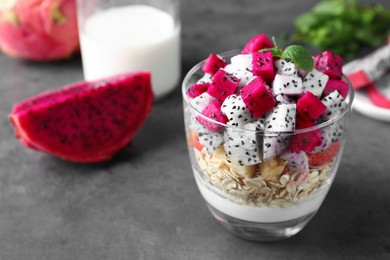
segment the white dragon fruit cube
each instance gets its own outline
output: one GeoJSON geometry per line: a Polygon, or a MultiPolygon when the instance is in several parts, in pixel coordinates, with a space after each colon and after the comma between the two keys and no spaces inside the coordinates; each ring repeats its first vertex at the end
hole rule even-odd
{"type": "Polygon", "coordinates": [[[252,165],[257,164],[261,162],[259,150],[259,145],[257,135],[255,129],[255,125],[249,125],[244,127],[249,130],[238,129],[234,128],[226,128],[224,135],[224,147],[226,154],[227,161],[231,163],[236,163],[242,166],[252,165]]]}
{"type": "Polygon", "coordinates": [[[265,125],[267,131],[291,131],[295,129],[296,104],[280,104],[276,107],[275,107],[269,115],[267,115],[265,125]]]}
{"type": "Polygon", "coordinates": [[[247,129],[258,131],[264,131],[265,127],[265,116],[261,116],[263,117],[258,118],[255,120],[251,122],[246,124],[245,127],[247,129]]]}
{"type": "Polygon", "coordinates": [[[280,94],[279,94],[275,96],[275,98],[279,105],[280,104],[291,104],[295,103],[295,100],[290,97],[286,95],[280,94]]]}
{"type": "Polygon", "coordinates": [[[276,73],[278,74],[290,76],[298,76],[298,70],[296,66],[293,62],[289,60],[279,59],[274,62],[275,70],[276,73]]]}
{"type": "Polygon", "coordinates": [[[252,54],[239,54],[237,55],[232,57],[231,60],[231,65],[238,70],[243,70],[252,71],[252,54]]]}
{"type": "Polygon", "coordinates": [[[295,104],[280,104],[275,108],[274,108],[270,114],[266,116],[265,125],[265,129],[267,132],[265,135],[263,142],[263,160],[268,161],[279,155],[288,147],[289,137],[286,135],[276,134],[278,133],[273,134],[272,132],[287,131],[293,131],[295,128],[296,106],[295,104]]]}
{"type": "Polygon", "coordinates": [[[211,83],[212,81],[212,75],[211,75],[207,73],[205,73],[202,78],[201,78],[195,83],[198,84],[211,83]]]}
{"type": "Polygon", "coordinates": [[[302,80],[300,77],[296,76],[291,76],[276,74],[274,79],[272,88],[275,95],[281,94],[288,95],[299,95],[303,94],[303,89],[302,80]]]}
{"type": "Polygon", "coordinates": [[[299,175],[296,180],[291,184],[295,186],[297,186],[296,187],[303,183],[308,179],[310,175],[309,166],[309,159],[306,153],[302,151],[298,153],[297,153],[293,151],[286,151],[281,155],[281,159],[285,160],[290,171],[294,172],[299,173],[299,175]]]}
{"type": "Polygon", "coordinates": [[[321,97],[323,91],[328,81],[329,77],[329,76],[321,72],[316,69],[313,69],[313,70],[307,73],[303,80],[303,87],[305,92],[310,92],[314,95],[318,97],[321,97]]]}
{"type": "Polygon", "coordinates": [[[308,172],[309,170],[309,160],[307,155],[305,152],[301,151],[299,153],[292,151],[286,151],[279,157],[282,159],[286,161],[288,166],[291,171],[296,172],[308,172]]]}
{"type": "Polygon", "coordinates": [[[213,154],[215,150],[216,150],[222,145],[223,141],[223,134],[220,132],[212,132],[205,128],[204,131],[202,131],[198,132],[198,140],[203,146],[207,151],[209,155],[213,154]]]}
{"type": "Polygon", "coordinates": [[[240,80],[239,83],[236,93],[240,93],[240,90],[249,82],[254,78],[254,76],[251,71],[245,70],[238,70],[234,72],[233,75],[234,76],[240,80]]]}
{"type": "Polygon", "coordinates": [[[235,77],[239,79],[239,83],[236,93],[239,94],[241,89],[251,80],[252,80],[254,76],[251,71],[245,69],[237,68],[233,65],[231,64],[229,64],[223,69],[227,72],[235,77]]]}
{"type": "Polygon", "coordinates": [[[218,100],[209,94],[206,92],[205,92],[200,95],[194,98],[191,102],[191,104],[197,111],[202,112],[211,102],[216,101],[218,100]]]}
{"type": "Polygon", "coordinates": [[[275,134],[268,134],[264,137],[263,144],[263,150],[262,148],[263,154],[263,161],[269,161],[284,152],[288,145],[289,141],[289,137],[275,134]]]}
{"type": "Polygon", "coordinates": [[[336,142],[340,139],[343,134],[344,130],[343,129],[343,125],[339,122],[335,122],[335,123],[326,127],[322,129],[321,130],[321,144],[314,148],[313,153],[322,152],[327,149],[330,145],[336,142]]]}
{"type": "Polygon", "coordinates": [[[230,125],[237,127],[244,127],[245,124],[252,121],[253,120],[253,116],[250,110],[248,109],[243,101],[241,96],[238,96],[234,94],[229,96],[228,96],[223,103],[221,108],[221,112],[227,116],[228,120],[227,124],[230,125]]]}
{"type": "Polygon", "coordinates": [[[327,108],[325,112],[322,116],[325,120],[329,120],[330,119],[338,116],[342,113],[344,112],[347,107],[347,104],[341,95],[337,90],[335,90],[326,96],[321,100],[322,102],[327,108]]]}
{"type": "Polygon", "coordinates": [[[197,138],[199,142],[206,150],[210,155],[222,145],[223,141],[223,132],[219,131],[215,132],[210,131],[210,130],[199,122],[198,121],[194,115],[193,114],[191,118],[191,122],[189,125],[190,129],[191,129],[198,133],[198,137],[197,138]]]}

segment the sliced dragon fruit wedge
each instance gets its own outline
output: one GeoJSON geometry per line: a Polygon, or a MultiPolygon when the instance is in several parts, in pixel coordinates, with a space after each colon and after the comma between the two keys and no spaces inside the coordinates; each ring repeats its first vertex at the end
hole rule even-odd
{"type": "Polygon", "coordinates": [[[296,76],[291,76],[276,74],[274,79],[272,88],[275,95],[281,94],[288,95],[299,95],[303,94],[303,89],[302,80],[300,77],[296,76]]]}
{"type": "Polygon", "coordinates": [[[325,74],[315,69],[313,69],[313,70],[307,73],[303,80],[303,87],[305,92],[310,92],[316,96],[321,97],[323,91],[328,81],[329,77],[325,74]]]}
{"type": "Polygon", "coordinates": [[[271,51],[267,51],[263,52],[256,52],[252,54],[253,58],[252,63],[252,73],[263,78],[265,82],[270,83],[273,81],[275,74],[273,62],[273,56],[271,51]]]}
{"type": "Polygon", "coordinates": [[[209,94],[217,99],[222,102],[229,96],[235,93],[237,88],[239,84],[239,79],[238,79],[232,75],[222,69],[220,69],[214,76],[212,82],[208,88],[207,93],[210,93],[209,94]]]}
{"type": "Polygon", "coordinates": [[[212,52],[206,60],[202,68],[202,71],[211,75],[215,75],[215,74],[220,68],[224,68],[227,64],[225,60],[221,57],[220,56],[213,53],[212,52]]]}
{"type": "Polygon", "coordinates": [[[102,80],[90,82],[79,82],[53,91],[40,94],[15,105],[9,119],[13,124],[16,135],[22,143],[31,148],[58,156],[66,160],[78,162],[98,162],[108,160],[117,152],[128,144],[146,119],[152,108],[153,98],[150,73],[145,71],[120,75],[102,80]]]}
{"type": "Polygon", "coordinates": [[[258,118],[264,115],[269,111],[275,106],[277,102],[272,91],[262,78],[258,77],[254,77],[247,85],[242,88],[241,93],[242,98],[245,104],[252,113],[255,118],[258,118]]]}
{"type": "Polygon", "coordinates": [[[237,127],[244,127],[246,123],[248,123],[252,121],[253,120],[253,116],[251,112],[247,107],[243,101],[241,96],[238,96],[234,94],[229,96],[228,96],[223,103],[221,108],[221,112],[227,116],[228,120],[227,124],[230,125],[237,127]]]}

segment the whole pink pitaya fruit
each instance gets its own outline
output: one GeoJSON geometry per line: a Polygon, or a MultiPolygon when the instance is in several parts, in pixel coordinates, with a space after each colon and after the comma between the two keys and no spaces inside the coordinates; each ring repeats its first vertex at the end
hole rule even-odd
{"type": "Polygon", "coordinates": [[[29,60],[44,61],[56,60],[68,57],[79,50],[79,44],[76,7],[76,0],[10,0],[10,1],[0,1],[0,49],[5,53],[11,56],[24,58],[29,60]]]}

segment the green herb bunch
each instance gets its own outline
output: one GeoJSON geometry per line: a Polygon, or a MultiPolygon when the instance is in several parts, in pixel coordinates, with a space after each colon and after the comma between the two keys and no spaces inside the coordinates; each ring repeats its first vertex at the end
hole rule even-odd
{"type": "Polygon", "coordinates": [[[310,11],[299,16],[295,20],[295,32],[288,37],[290,41],[313,45],[321,51],[329,50],[350,59],[356,56],[359,50],[363,47],[367,47],[374,48],[384,44],[390,32],[390,10],[386,9],[380,4],[374,6],[361,4],[356,0],[323,0],[316,5],[310,11]]]}

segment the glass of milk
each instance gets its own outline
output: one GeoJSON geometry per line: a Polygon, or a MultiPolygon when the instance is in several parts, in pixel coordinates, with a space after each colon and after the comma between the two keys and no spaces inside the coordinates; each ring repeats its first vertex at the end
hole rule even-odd
{"type": "Polygon", "coordinates": [[[155,99],[159,100],[172,91],[178,84],[180,77],[180,33],[181,29],[179,13],[179,0],[77,0],[78,8],[78,18],[83,68],[85,80],[95,80],[121,73],[143,70],[149,70],[152,75],[152,82],[155,99]]]}

